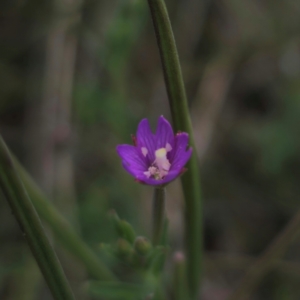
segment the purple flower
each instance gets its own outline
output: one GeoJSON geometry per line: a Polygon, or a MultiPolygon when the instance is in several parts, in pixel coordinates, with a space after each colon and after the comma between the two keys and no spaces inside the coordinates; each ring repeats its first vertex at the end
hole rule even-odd
{"type": "Polygon", "coordinates": [[[134,145],[117,145],[117,151],[122,160],[123,166],[127,172],[134,176],[137,181],[149,185],[164,185],[175,179],[185,171],[184,167],[192,153],[192,149],[188,147],[188,134],[183,132],[178,133],[174,136],[172,128],[169,122],[162,116],[161,116],[158,121],[157,129],[155,134],[152,134],[148,120],[144,119],[139,123],[136,137],[133,137],[134,145]]]}

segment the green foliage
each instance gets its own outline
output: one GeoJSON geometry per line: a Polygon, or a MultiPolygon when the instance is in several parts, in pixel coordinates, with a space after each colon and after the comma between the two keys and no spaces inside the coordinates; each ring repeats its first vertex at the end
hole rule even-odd
{"type": "Polygon", "coordinates": [[[105,66],[109,71],[112,76],[116,79],[121,77],[128,64],[132,49],[141,33],[141,31],[145,25],[145,21],[147,18],[147,7],[143,0],[135,0],[131,1],[120,1],[118,8],[106,34],[106,42],[105,47],[101,55],[101,59],[105,66]]]}
{"type": "MultiPolygon", "coordinates": [[[[47,227],[52,228],[54,242],[67,249],[67,256],[73,256],[84,264],[83,272],[96,279],[105,278],[105,282],[94,282],[89,299],[131,299],[150,296],[155,292],[157,299],[186,299],[186,286],[177,285],[179,295],[173,296],[176,290],[170,282],[176,274],[167,267],[165,277],[161,277],[165,262],[169,259],[169,243],[176,250],[182,248],[182,225],[179,216],[184,209],[175,183],[171,185],[167,199],[170,224],[165,224],[164,237],[157,248],[148,241],[150,220],[147,201],[151,201],[151,188],[136,184],[123,170],[115,149],[117,144],[130,143],[130,134],[134,134],[139,120],[145,117],[153,120],[162,114],[169,118],[170,113],[162,80],[162,72],[147,2],[143,0],[85,1],[70,7],[62,2],[14,1],[3,0],[0,5],[1,30],[0,35],[0,130],[12,150],[38,182],[60,164],[54,157],[66,147],[72,166],[62,171],[63,175],[72,179],[66,185],[75,186],[76,206],[69,210],[79,212],[76,231],[64,220],[64,213],[56,210],[56,193],[45,188],[43,192],[28,188],[31,199],[49,193],[50,201],[36,206],[47,227]],[[61,125],[56,103],[63,103],[64,97],[56,99],[60,89],[69,89],[73,91],[67,118],[61,125]],[[76,55],[74,66],[52,64],[52,60],[71,50],[64,42],[72,40],[76,55]],[[49,68],[57,75],[53,81],[64,79],[71,72],[71,81],[60,87],[56,83],[48,96],[46,87],[50,82],[49,68]],[[116,229],[108,214],[113,207],[120,215],[121,220],[116,229]],[[59,141],[65,126],[71,130],[67,140],[59,141]],[[45,112],[40,112],[46,98],[50,101],[45,112]],[[119,279],[118,283],[108,283],[109,278],[119,279]],[[53,50],[53,41],[61,46],[53,50]],[[49,135],[48,140],[42,142],[44,135],[49,135]]],[[[300,6],[296,0],[278,1],[181,1],[166,1],[183,68],[195,136],[196,145],[199,149],[205,207],[205,278],[213,293],[228,292],[248,266],[265,248],[299,208],[300,153],[299,124],[300,107],[299,26],[300,6]],[[223,254],[220,259],[210,259],[209,255],[215,252],[223,254]]],[[[26,268],[19,258],[28,255],[21,250],[26,246],[4,201],[0,201],[1,221],[0,246],[0,295],[12,299],[14,290],[22,289],[17,277],[26,268]]],[[[299,245],[297,241],[288,256],[289,262],[284,259],[275,266],[279,275],[274,281],[263,281],[253,298],[299,299],[297,262],[299,245]]],[[[67,274],[77,275],[76,265],[68,262],[67,274]]],[[[38,282],[35,294],[44,293],[43,284],[38,282]]],[[[175,121],[176,129],[187,130],[180,125],[175,121]]],[[[198,269],[198,264],[193,260],[193,266],[198,269]]],[[[71,285],[78,286],[75,278],[71,285]]]]}
{"type": "Polygon", "coordinates": [[[268,123],[262,128],[260,130],[258,134],[259,143],[261,148],[261,161],[263,169],[272,174],[279,175],[300,151],[300,144],[298,136],[299,135],[298,128],[298,118],[300,114],[300,90],[292,91],[291,92],[283,95],[282,96],[285,101],[285,105],[280,115],[280,118],[274,120],[268,123]]]}
{"type": "Polygon", "coordinates": [[[90,294],[97,299],[118,300],[122,299],[127,300],[134,300],[145,299],[150,293],[149,288],[145,287],[141,285],[126,283],[122,283],[100,282],[89,282],[87,288],[90,294]]]}

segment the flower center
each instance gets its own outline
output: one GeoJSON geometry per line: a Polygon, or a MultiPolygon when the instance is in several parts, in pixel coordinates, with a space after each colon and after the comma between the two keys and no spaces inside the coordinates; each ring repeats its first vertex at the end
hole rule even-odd
{"type": "MultiPolygon", "coordinates": [[[[168,159],[167,158],[167,152],[171,151],[172,149],[171,145],[168,142],[165,148],[156,149],[155,154],[155,159],[151,166],[147,169],[149,170],[143,173],[148,177],[146,178],[153,178],[157,180],[160,180],[164,178],[168,173],[170,169],[171,165],[168,159]]],[[[143,153],[145,152],[144,150],[143,153]]]]}

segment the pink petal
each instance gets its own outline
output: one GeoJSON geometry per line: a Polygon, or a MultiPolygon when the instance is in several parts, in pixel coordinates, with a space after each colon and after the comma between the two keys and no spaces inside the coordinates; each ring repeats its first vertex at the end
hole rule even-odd
{"type": "Polygon", "coordinates": [[[173,149],[174,141],[174,135],[173,130],[169,122],[162,116],[159,117],[157,128],[155,136],[156,140],[156,149],[165,148],[168,142],[173,149]]]}
{"type": "Polygon", "coordinates": [[[155,145],[154,136],[151,130],[149,123],[147,119],[143,119],[139,124],[138,126],[137,135],[137,144],[139,149],[143,147],[145,147],[148,151],[148,155],[147,153],[148,158],[148,162],[151,163],[154,161],[155,157],[155,145]]]}
{"type": "Polygon", "coordinates": [[[122,163],[124,168],[131,174],[135,176],[146,170],[147,170],[147,166],[146,162],[139,153],[137,147],[136,147],[129,145],[121,145],[117,146],[117,152],[122,159],[122,163]]]}

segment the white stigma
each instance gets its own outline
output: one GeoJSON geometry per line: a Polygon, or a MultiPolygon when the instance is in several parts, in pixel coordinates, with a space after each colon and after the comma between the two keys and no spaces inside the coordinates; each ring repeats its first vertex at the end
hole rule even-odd
{"type": "Polygon", "coordinates": [[[156,156],[155,162],[157,166],[160,171],[168,171],[170,168],[170,164],[166,156],[167,154],[167,150],[165,148],[161,148],[155,151],[155,158],[156,156]]]}
{"type": "MultiPolygon", "coordinates": [[[[171,165],[168,159],[167,158],[167,152],[171,151],[172,149],[171,145],[167,143],[166,148],[161,148],[155,151],[155,159],[151,166],[147,169],[149,170],[143,173],[149,178],[151,177],[157,180],[160,180],[164,178],[169,172],[171,165]]],[[[145,149],[144,151],[141,147],[142,152],[145,157],[148,152],[148,150],[145,155],[145,152],[146,148],[143,149],[145,149]]]]}

